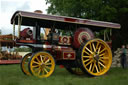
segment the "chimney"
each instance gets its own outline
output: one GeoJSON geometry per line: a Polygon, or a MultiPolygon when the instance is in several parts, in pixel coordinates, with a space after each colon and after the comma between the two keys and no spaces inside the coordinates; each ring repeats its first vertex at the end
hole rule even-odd
{"type": "Polygon", "coordinates": [[[34,13],[38,13],[42,14],[43,12],[40,10],[35,10],[34,13]]]}

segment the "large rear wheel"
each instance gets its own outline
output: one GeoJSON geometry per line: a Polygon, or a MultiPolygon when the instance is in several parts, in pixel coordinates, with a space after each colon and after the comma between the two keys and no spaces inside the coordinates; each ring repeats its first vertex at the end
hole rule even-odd
{"type": "Polygon", "coordinates": [[[36,53],[32,56],[30,61],[29,64],[29,69],[30,71],[33,75],[41,78],[45,78],[50,76],[54,71],[55,67],[55,63],[54,59],[50,53],[46,52],[38,52],[36,53]]]}
{"type": "Polygon", "coordinates": [[[89,74],[93,76],[99,76],[105,74],[109,69],[111,65],[112,61],[112,55],[110,47],[102,40],[100,39],[95,39],[88,41],[88,42],[81,46],[79,53],[80,54],[78,55],[82,57],[79,57],[81,67],[83,71],[88,73],[89,74]]]}

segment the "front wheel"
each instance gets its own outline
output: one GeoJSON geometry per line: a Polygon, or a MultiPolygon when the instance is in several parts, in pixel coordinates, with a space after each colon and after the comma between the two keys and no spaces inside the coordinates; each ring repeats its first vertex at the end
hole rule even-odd
{"type": "Polygon", "coordinates": [[[79,57],[80,55],[79,59],[81,67],[83,71],[88,73],[89,75],[96,76],[104,75],[109,69],[111,67],[112,59],[112,53],[110,48],[103,40],[99,39],[93,39],[89,41],[82,45],[81,46],[80,50],[79,51],[79,57]]]}
{"type": "Polygon", "coordinates": [[[37,77],[44,78],[49,77],[54,71],[55,67],[55,63],[54,59],[50,53],[46,52],[38,52],[36,53],[32,56],[30,61],[29,62],[29,69],[32,74],[37,77]]]}

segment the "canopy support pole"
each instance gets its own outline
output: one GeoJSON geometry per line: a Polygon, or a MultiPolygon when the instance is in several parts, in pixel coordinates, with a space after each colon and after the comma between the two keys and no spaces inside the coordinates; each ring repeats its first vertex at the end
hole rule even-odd
{"type": "Polygon", "coordinates": [[[20,38],[20,34],[21,26],[21,19],[19,14],[18,19],[18,38],[20,38]]]}
{"type": "Polygon", "coordinates": [[[13,33],[12,37],[14,38],[12,38],[14,41],[15,37],[15,20],[13,23],[13,33]]]}

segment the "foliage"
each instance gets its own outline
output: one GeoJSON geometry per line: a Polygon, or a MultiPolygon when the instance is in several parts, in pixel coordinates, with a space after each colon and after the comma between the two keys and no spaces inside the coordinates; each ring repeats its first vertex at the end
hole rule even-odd
{"type": "Polygon", "coordinates": [[[113,43],[113,47],[120,47],[122,43],[123,44],[124,44],[128,43],[128,34],[127,36],[128,28],[128,0],[46,0],[47,4],[51,4],[50,5],[47,10],[49,14],[63,15],[66,16],[78,17],[82,18],[98,20],[114,22],[120,23],[122,27],[122,29],[120,30],[113,30],[113,37],[114,41],[113,43]],[[118,41],[116,40],[121,40],[122,42],[115,43],[118,41]]]}
{"type": "Polygon", "coordinates": [[[17,52],[31,52],[31,48],[25,47],[18,47],[20,48],[15,48],[14,51],[17,52]]]}

